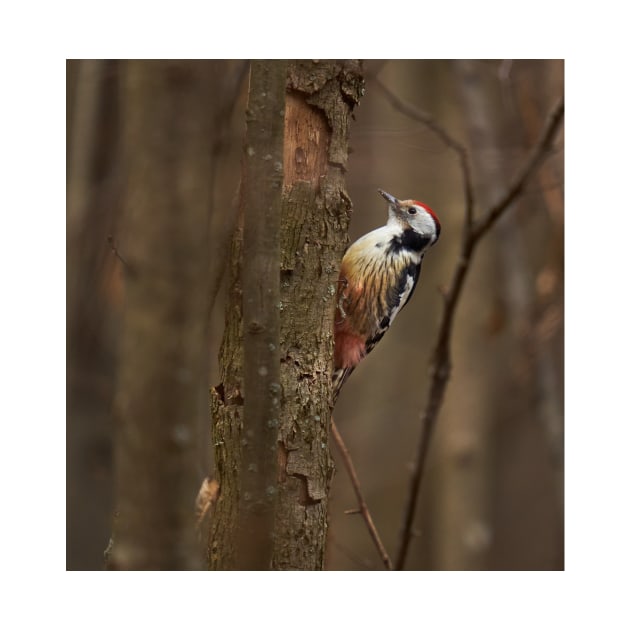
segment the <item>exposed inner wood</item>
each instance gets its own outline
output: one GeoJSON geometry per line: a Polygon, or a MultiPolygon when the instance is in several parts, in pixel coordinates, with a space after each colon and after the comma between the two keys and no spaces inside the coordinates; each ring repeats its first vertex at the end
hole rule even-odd
{"type": "Polygon", "coordinates": [[[327,172],[330,129],[322,111],[308,104],[303,96],[291,91],[286,97],[285,122],[284,167],[284,185],[285,189],[291,188],[297,181],[306,181],[318,187],[321,178],[325,176],[327,172]]]}

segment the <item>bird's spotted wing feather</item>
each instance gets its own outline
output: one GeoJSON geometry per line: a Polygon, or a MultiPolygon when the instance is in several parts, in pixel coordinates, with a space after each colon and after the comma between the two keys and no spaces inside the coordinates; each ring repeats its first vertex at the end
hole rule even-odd
{"type": "Polygon", "coordinates": [[[421,263],[417,264],[410,264],[406,266],[399,272],[397,280],[388,287],[386,294],[387,312],[376,324],[374,333],[366,342],[366,355],[370,352],[380,340],[391,325],[397,315],[408,302],[413,294],[419,278],[421,263]]]}

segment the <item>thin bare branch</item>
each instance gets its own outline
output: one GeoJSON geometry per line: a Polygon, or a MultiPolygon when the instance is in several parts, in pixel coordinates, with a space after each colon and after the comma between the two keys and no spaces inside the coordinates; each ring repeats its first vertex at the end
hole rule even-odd
{"type": "Polygon", "coordinates": [[[395,567],[399,571],[404,568],[410,541],[412,537],[413,524],[419,492],[425,469],[427,452],[437,417],[442,405],[446,388],[449,380],[451,367],[450,344],[455,312],[474,250],[482,238],[523,192],[532,175],[549,154],[563,119],[564,103],[562,99],[553,109],[537,142],[505,193],[479,220],[466,227],[460,255],[456,265],[451,283],[444,297],[444,307],[436,343],[431,360],[429,396],[426,405],[421,415],[421,431],[404,513],[400,547],[397,555],[395,567]]]}
{"type": "MultiPolygon", "coordinates": [[[[380,538],[361,490],[357,475],[351,458],[348,450],[340,434],[333,417],[331,419],[331,427],[334,439],[341,453],[343,461],[350,478],[356,496],[359,503],[358,512],[360,512],[366,523],[369,532],[378,550],[385,567],[389,570],[393,569],[392,562],[380,538]]],[[[354,511],[346,513],[358,513],[353,510],[354,511]]]]}
{"type": "Polygon", "coordinates": [[[122,256],[119,252],[118,247],[112,235],[107,235],[107,241],[109,245],[111,250],[114,254],[128,270],[130,266],[126,260],[122,256]]]}

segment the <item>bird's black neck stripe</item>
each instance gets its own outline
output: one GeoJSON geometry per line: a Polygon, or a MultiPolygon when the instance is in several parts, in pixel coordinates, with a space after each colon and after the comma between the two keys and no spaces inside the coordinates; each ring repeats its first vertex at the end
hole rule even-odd
{"type": "Polygon", "coordinates": [[[410,228],[406,228],[402,233],[392,238],[389,247],[389,251],[392,253],[398,253],[402,250],[407,250],[415,252],[421,252],[429,246],[431,242],[431,237],[422,235],[410,228]]]}

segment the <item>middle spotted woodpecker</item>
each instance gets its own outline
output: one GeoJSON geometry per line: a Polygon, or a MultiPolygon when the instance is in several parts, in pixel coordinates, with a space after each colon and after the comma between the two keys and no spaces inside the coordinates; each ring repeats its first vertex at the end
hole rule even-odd
{"type": "Polygon", "coordinates": [[[437,216],[427,205],[415,200],[400,200],[379,189],[379,193],[387,200],[389,217],[386,225],[370,232],[357,240],[347,250],[342,260],[337,292],[337,303],[334,327],[335,337],[333,387],[333,399],[335,402],[343,384],[360,361],[372,350],[388,329],[399,312],[411,298],[418,280],[423,256],[438,240],[441,227],[437,216]]]}

